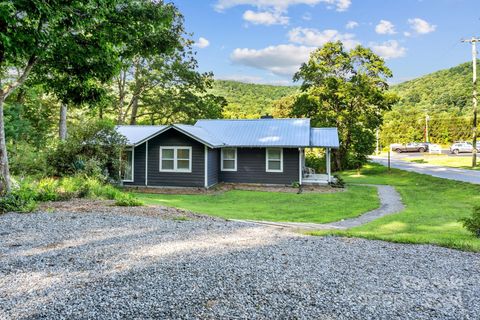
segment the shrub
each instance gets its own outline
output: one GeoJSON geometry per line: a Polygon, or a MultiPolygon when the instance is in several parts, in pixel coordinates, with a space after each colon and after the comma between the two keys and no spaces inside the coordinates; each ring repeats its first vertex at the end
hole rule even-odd
{"type": "Polygon", "coordinates": [[[143,204],[144,203],[130,194],[122,193],[121,193],[117,196],[115,204],[117,206],[142,206],[143,204]]]}
{"type": "Polygon", "coordinates": [[[57,191],[58,187],[58,180],[56,180],[52,178],[44,178],[39,181],[35,186],[35,184],[31,187],[35,188],[35,200],[44,202],[45,201],[54,201],[59,200],[60,196],[57,191]]]}
{"type": "Polygon", "coordinates": [[[343,188],[345,187],[345,183],[342,177],[338,175],[333,175],[333,179],[330,185],[335,188],[343,188]]]}
{"type": "Polygon", "coordinates": [[[44,149],[38,149],[25,142],[19,142],[9,146],[8,152],[9,152],[11,174],[18,176],[29,176],[42,177],[50,174],[52,170],[47,161],[47,157],[48,151],[44,149]]]}
{"type": "Polygon", "coordinates": [[[476,236],[480,238],[480,206],[476,206],[473,210],[472,216],[470,218],[466,218],[460,219],[460,220],[465,228],[476,236]]]}
{"type": "Polygon", "coordinates": [[[13,190],[9,193],[1,197],[0,198],[0,213],[13,212],[31,212],[36,208],[35,193],[33,190],[26,186],[22,186],[13,190]]]}
{"type": "Polygon", "coordinates": [[[306,150],[305,153],[305,166],[314,169],[316,173],[321,173],[325,172],[326,168],[326,162],[324,154],[322,154],[320,150],[316,149],[312,150],[306,150]]]}
{"type": "Polygon", "coordinates": [[[49,154],[48,160],[57,175],[64,176],[82,174],[94,177],[104,181],[111,179],[117,180],[120,169],[120,161],[119,156],[124,148],[126,142],[125,138],[116,131],[113,124],[105,121],[98,121],[94,123],[71,128],[69,136],[66,141],[61,142],[54,151],[49,154]]]}

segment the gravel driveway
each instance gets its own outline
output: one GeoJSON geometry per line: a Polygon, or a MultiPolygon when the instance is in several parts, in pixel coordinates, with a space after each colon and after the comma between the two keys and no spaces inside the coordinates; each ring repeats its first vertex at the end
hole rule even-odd
{"type": "Polygon", "coordinates": [[[156,217],[99,213],[37,213],[33,214],[8,214],[0,216],[0,319],[80,319],[173,318],[260,319],[283,318],[350,319],[477,319],[480,314],[480,255],[430,246],[406,245],[356,239],[303,236],[265,226],[251,226],[240,223],[205,219],[185,221],[166,220],[156,217]]]}

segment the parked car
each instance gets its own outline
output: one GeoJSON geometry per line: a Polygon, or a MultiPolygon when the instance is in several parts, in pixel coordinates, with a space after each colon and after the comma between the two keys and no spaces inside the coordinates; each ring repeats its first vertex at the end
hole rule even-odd
{"type": "Polygon", "coordinates": [[[423,143],[411,142],[413,143],[401,144],[393,144],[390,146],[392,151],[394,151],[398,153],[405,152],[419,152],[424,153],[422,152],[428,151],[428,144],[423,143]]]}
{"type": "MultiPolygon", "coordinates": [[[[456,142],[450,146],[450,152],[454,154],[465,153],[469,153],[473,152],[474,149],[472,144],[469,142],[456,142]]],[[[480,147],[477,146],[477,151],[480,151],[480,147]]]]}

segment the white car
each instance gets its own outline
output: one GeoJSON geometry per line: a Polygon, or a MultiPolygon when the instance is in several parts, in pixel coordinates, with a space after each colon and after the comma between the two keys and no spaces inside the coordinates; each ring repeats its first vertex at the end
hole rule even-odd
{"type": "MultiPolygon", "coordinates": [[[[455,142],[450,148],[450,152],[455,154],[464,153],[472,153],[474,149],[472,144],[469,142],[455,142]]],[[[477,150],[478,152],[479,148],[477,145],[477,150]]]]}

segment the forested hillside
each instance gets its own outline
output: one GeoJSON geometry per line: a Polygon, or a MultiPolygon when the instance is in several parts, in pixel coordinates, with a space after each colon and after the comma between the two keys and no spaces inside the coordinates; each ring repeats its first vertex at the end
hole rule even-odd
{"type": "Polygon", "coordinates": [[[464,114],[471,108],[472,80],[472,65],[468,62],[449,69],[442,70],[393,86],[391,90],[399,94],[402,99],[398,106],[401,107],[412,108],[434,113],[445,111],[459,115],[464,114]]]}
{"type": "Polygon", "coordinates": [[[294,93],[298,90],[298,87],[292,86],[281,86],[258,84],[251,84],[234,81],[222,80],[218,80],[214,82],[214,87],[211,91],[214,95],[223,97],[227,100],[228,104],[225,108],[223,114],[225,118],[256,118],[267,113],[272,113],[271,107],[273,102],[283,97],[288,96],[294,93]]]}
{"type": "Polygon", "coordinates": [[[393,86],[391,90],[399,95],[401,99],[391,112],[386,114],[381,137],[383,145],[387,145],[393,142],[424,141],[426,116],[429,116],[429,135],[432,142],[447,144],[457,140],[467,140],[471,139],[472,79],[472,68],[471,63],[464,63],[454,67],[439,71],[393,86]]]}

